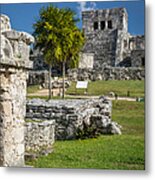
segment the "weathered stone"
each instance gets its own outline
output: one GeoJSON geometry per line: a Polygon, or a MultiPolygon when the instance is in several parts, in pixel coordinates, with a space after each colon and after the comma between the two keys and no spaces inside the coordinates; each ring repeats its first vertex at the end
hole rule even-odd
{"type": "MultiPolygon", "coordinates": [[[[127,12],[125,8],[115,8],[111,9],[105,9],[92,11],[86,11],[82,12],[83,30],[86,40],[85,44],[80,54],[79,69],[69,70],[68,72],[69,80],[78,81],[87,80],[95,81],[98,80],[143,80],[145,77],[144,69],[145,67],[145,39],[144,35],[139,35],[135,36],[131,35],[128,31],[128,16],[127,12]],[[140,71],[137,67],[141,67],[140,71]],[[119,66],[121,68],[115,68],[119,66]],[[126,66],[126,69],[122,68],[126,66]]],[[[37,77],[37,71],[44,70],[48,70],[48,66],[45,64],[42,52],[37,49],[33,53],[32,59],[34,60],[34,68],[37,77]]],[[[37,78],[33,81],[30,75],[31,82],[36,82],[37,78]]],[[[46,87],[48,87],[48,83],[47,81],[46,87]]]]}
{"type": "Polygon", "coordinates": [[[108,130],[109,133],[112,134],[118,134],[118,135],[122,134],[120,129],[121,127],[121,126],[114,122],[110,122],[112,123],[108,124],[109,129],[108,130]]]}
{"type": "MultiPolygon", "coordinates": [[[[85,56],[81,60],[79,68],[89,68],[89,61],[85,66],[84,59],[90,59],[85,55],[90,53],[94,56],[93,61],[94,63],[92,68],[98,69],[100,67],[111,66],[115,67],[116,66],[135,66],[135,65],[132,61],[137,62],[132,59],[132,51],[139,50],[140,57],[139,59],[140,61],[137,66],[142,67],[142,59],[144,56],[144,51],[145,47],[144,42],[144,36],[133,36],[128,33],[128,16],[127,12],[125,8],[114,8],[112,9],[105,9],[93,11],[86,11],[82,12],[83,28],[84,33],[86,38],[86,42],[82,52],[85,56]],[[82,62],[82,67],[81,65],[82,62]]],[[[134,56],[137,61],[138,57],[134,56]]]]}
{"type": "Polygon", "coordinates": [[[83,81],[88,80],[92,81],[101,80],[144,80],[145,78],[145,70],[144,68],[134,67],[125,68],[117,67],[104,67],[106,68],[101,68],[94,70],[96,69],[89,70],[91,69],[69,69],[68,72],[68,79],[71,81],[83,81]],[[98,78],[101,77],[103,78],[98,78]]]}
{"type": "MultiPolygon", "coordinates": [[[[108,100],[104,97],[99,99],[77,100],[62,100],[64,101],[59,100],[45,101],[46,100],[32,99],[27,101],[27,112],[28,112],[32,109],[36,109],[36,111],[32,111],[31,115],[33,120],[37,120],[38,121],[39,119],[44,120],[43,116],[44,118],[45,116],[47,120],[48,118],[48,122],[55,120],[55,138],[58,139],[64,140],[65,139],[75,139],[77,131],[84,128],[84,125],[88,127],[94,126],[95,128],[99,129],[99,132],[104,133],[110,133],[107,131],[110,131],[108,126],[111,122],[111,107],[112,109],[111,101],[108,100]],[[40,114],[43,107],[48,107],[48,111],[45,111],[44,114],[40,114]],[[38,108],[33,108],[36,107],[38,108]]],[[[27,113],[26,118],[30,119],[29,118],[29,113],[27,113]]]]}
{"type": "Polygon", "coordinates": [[[0,159],[0,166],[24,166],[24,119],[26,108],[25,110],[26,96],[26,80],[27,76],[26,69],[32,66],[29,60],[29,45],[34,40],[32,36],[22,32],[18,32],[14,30],[11,30],[10,22],[8,17],[4,15],[0,15],[0,25],[1,23],[0,30],[1,41],[0,52],[0,130],[1,138],[0,159]],[[21,56],[18,56],[18,53],[21,53],[21,56]],[[20,42],[18,41],[20,37],[20,42]]]}
{"type": "Polygon", "coordinates": [[[81,53],[80,56],[79,68],[93,68],[94,60],[94,53],[81,53]]]}
{"type": "Polygon", "coordinates": [[[55,121],[53,120],[49,121],[37,122],[29,122],[25,124],[25,150],[31,154],[30,152],[36,152],[38,153],[43,151],[41,150],[52,149],[52,146],[55,140],[55,121]]]}
{"type": "Polygon", "coordinates": [[[48,71],[47,70],[37,71],[32,70],[30,71],[29,72],[29,76],[27,81],[28,85],[40,85],[44,88],[47,88],[48,86],[48,71]]]}
{"type": "Polygon", "coordinates": [[[1,27],[1,32],[6,31],[7,31],[11,30],[11,26],[9,17],[3,14],[2,13],[0,17],[1,27]]]}

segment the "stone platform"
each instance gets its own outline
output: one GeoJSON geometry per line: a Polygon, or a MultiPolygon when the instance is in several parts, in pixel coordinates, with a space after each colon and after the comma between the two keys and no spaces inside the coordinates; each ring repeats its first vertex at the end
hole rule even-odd
{"type": "Polygon", "coordinates": [[[55,139],[61,140],[72,139],[76,139],[77,133],[79,129],[83,130],[85,126],[95,128],[99,132],[102,134],[121,134],[120,127],[114,122],[112,122],[111,117],[111,113],[112,105],[111,101],[104,98],[100,98],[102,99],[73,100],[51,100],[47,102],[47,101],[39,99],[35,99],[29,100],[27,101],[26,112],[26,119],[31,119],[34,121],[42,120],[43,121],[55,121],[55,139]]]}

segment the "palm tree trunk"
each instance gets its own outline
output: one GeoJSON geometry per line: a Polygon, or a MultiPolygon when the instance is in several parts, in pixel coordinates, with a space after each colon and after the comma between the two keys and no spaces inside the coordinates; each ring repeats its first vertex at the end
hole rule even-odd
{"type": "Polygon", "coordinates": [[[52,67],[50,63],[49,66],[49,87],[48,85],[49,89],[49,95],[48,99],[50,100],[52,96],[52,92],[51,91],[52,87],[51,80],[51,67],[52,67]]]}
{"type": "Polygon", "coordinates": [[[62,97],[64,100],[65,96],[65,62],[63,62],[63,88],[62,97]]]}

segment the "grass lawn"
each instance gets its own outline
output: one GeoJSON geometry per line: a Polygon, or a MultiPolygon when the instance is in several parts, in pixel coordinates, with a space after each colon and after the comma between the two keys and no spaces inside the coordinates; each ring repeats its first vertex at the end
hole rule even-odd
{"type": "Polygon", "coordinates": [[[39,89],[39,85],[30,85],[32,86],[28,86],[27,89],[27,93],[34,93],[38,91],[39,89]]]}
{"type": "MultiPolygon", "coordinates": [[[[136,81],[132,80],[128,81],[122,81],[113,80],[109,81],[101,81],[89,82],[88,85],[88,96],[95,95],[108,95],[110,91],[111,92],[114,92],[118,94],[118,96],[127,96],[128,90],[130,93],[130,97],[144,97],[144,81],[136,81]]],[[[67,95],[84,95],[85,90],[83,89],[76,89],[76,83],[74,82],[72,82],[71,86],[68,88],[66,94],[66,99],[69,99],[69,97],[67,97],[67,95]]],[[[32,99],[33,98],[37,98],[48,99],[48,97],[47,95],[43,96],[36,96],[35,94],[39,89],[39,85],[35,85],[33,86],[29,86],[27,89],[28,94],[27,97],[32,99]],[[34,96],[29,96],[29,93],[34,93],[34,96]]],[[[59,97],[53,97],[53,99],[62,99],[59,97]]]]}
{"type": "MultiPolygon", "coordinates": [[[[47,100],[50,98],[47,96],[38,96],[34,95],[32,96],[27,95],[27,99],[32,99],[37,98],[47,100]]],[[[62,97],[58,96],[54,96],[50,99],[53,100],[51,99],[56,100],[62,100],[62,97]]],[[[65,99],[74,99],[71,97],[65,96],[64,100],[65,99]]],[[[76,98],[76,97],[75,96],[75,98],[76,98]]]]}
{"type": "Polygon", "coordinates": [[[63,141],[56,141],[54,145],[54,152],[47,156],[43,156],[34,161],[28,162],[26,163],[35,167],[58,168],[88,168],[111,169],[118,169],[143,170],[145,161],[144,156],[144,104],[145,103],[141,102],[114,101],[113,102],[112,119],[122,125],[122,130],[123,134],[119,136],[117,135],[109,135],[101,136],[95,139],[63,141]]]}
{"type": "MultiPolygon", "coordinates": [[[[88,95],[108,95],[110,91],[111,92],[114,92],[118,94],[120,96],[127,96],[127,92],[130,91],[130,97],[144,97],[144,81],[140,81],[136,80],[137,81],[132,80],[128,81],[122,80],[123,81],[115,80],[107,81],[99,81],[89,82],[88,85],[88,95]]],[[[77,89],[76,91],[76,83],[74,82],[72,82],[72,85],[67,89],[67,93],[65,94],[70,94],[75,95],[75,94],[79,95],[83,95],[85,91],[86,90],[81,89],[77,89]]]]}
{"type": "MultiPolygon", "coordinates": [[[[37,98],[41,99],[48,100],[48,96],[38,96],[34,94],[35,95],[31,96],[27,95],[27,99],[32,99],[37,98]]],[[[53,99],[62,99],[62,98],[58,96],[54,96],[54,97],[51,98],[53,99]]]]}

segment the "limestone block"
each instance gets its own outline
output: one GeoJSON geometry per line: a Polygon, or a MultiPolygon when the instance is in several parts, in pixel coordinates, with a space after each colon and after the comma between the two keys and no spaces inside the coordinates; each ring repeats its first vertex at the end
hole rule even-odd
{"type": "Polygon", "coordinates": [[[116,68],[110,67],[103,67],[105,68],[93,69],[94,70],[86,69],[76,69],[68,70],[68,74],[69,80],[74,81],[87,80],[94,81],[98,80],[98,76],[101,76],[102,78],[102,80],[112,80],[110,79],[117,80],[133,80],[137,79],[141,80],[145,78],[145,70],[142,66],[141,68],[137,67],[125,67],[127,68],[119,67],[114,67],[116,68]]]}
{"type": "Polygon", "coordinates": [[[12,59],[13,57],[13,49],[10,42],[5,36],[1,34],[0,37],[1,41],[1,45],[0,58],[2,59],[9,58],[7,59],[12,59]]]}
{"type": "MultiPolygon", "coordinates": [[[[111,121],[111,108],[112,106],[110,101],[106,100],[105,96],[104,98],[97,99],[93,100],[92,99],[86,100],[63,100],[65,101],[54,100],[46,102],[47,101],[36,99],[28,100],[27,103],[27,114],[26,116],[29,120],[30,110],[31,112],[31,116],[33,120],[37,122],[39,120],[44,120],[44,119],[41,113],[44,106],[46,110],[45,112],[44,110],[44,115],[45,117],[49,117],[47,122],[53,121],[54,118],[55,122],[55,139],[75,139],[76,137],[76,132],[80,129],[82,130],[84,127],[84,125],[88,127],[94,126],[99,129],[101,133],[108,133],[109,127],[108,129],[108,125],[111,121]],[[104,110],[104,113],[101,111],[104,110]],[[50,111],[50,116],[49,114],[50,111]]],[[[39,131],[41,135],[41,143],[43,143],[43,139],[47,141],[48,129],[46,126],[46,129],[44,123],[38,123],[37,127],[41,128],[39,131]],[[44,134],[45,129],[47,132],[45,133],[44,134]],[[44,132],[43,130],[44,127],[44,132]]],[[[34,142],[35,140],[37,138],[34,138],[34,142]]]]}
{"type": "Polygon", "coordinates": [[[24,144],[23,142],[22,144],[18,144],[16,145],[16,149],[15,154],[16,152],[18,156],[19,156],[23,155],[25,151],[24,144]]]}
{"type": "Polygon", "coordinates": [[[22,125],[21,128],[17,128],[13,130],[13,137],[11,138],[13,138],[15,143],[19,143],[19,142],[23,143],[24,141],[24,128],[22,125]]]}
{"type": "Polygon", "coordinates": [[[3,166],[20,166],[20,167],[24,166],[24,122],[26,93],[26,78],[27,76],[26,69],[32,65],[29,61],[29,47],[28,47],[33,40],[32,36],[25,33],[16,31],[11,29],[9,18],[4,15],[0,15],[1,21],[0,37],[1,35],[0,60],[1,58],[0,65],[0,80],[1,84],[0,91],[0,139],[1,143],[0,148],[0,165],[3,166]],[[23,56],[20,57],[18,56],[20,43],[18,42],[22,42],[22,47],[23,52],[21,52],[23,56]]]}
{"type": "Polygon", "coordinates": [[[54,142],[54,136],[55,122],[53,121],[45,121],[41,122],[29,122],[25,124],[25,147],[27,152],[32,151],[38,152],[43,150],[47,148],[51,148],[54,142]]]}
{"type": "Polygon", "coordinates": [[[122,134],[120,128],[121,130],[121,126],[119,125],[115,122],[112,122],[108,125],[109,129],[108,131],[112,134],[118,134],[118,135],[122,134]]]}
{"type": "Polygon", "coordinates": [[[15,40],[19,40],[21,35],[21,33],[17,31],[14,30],[11,30],[3,32],[3,35],[8,39],[15,40]]]}
{"type": "Polygon", "coordinates": [[[11,30],[11,26],[9,17],[3,14],[1,14],[0,17],[0,26],[1,24],[0,28],[1,32],[3,32],[7,30],[11,30]]]}
{"type": "Polygon", "coordinates": [[[93,68],[94,62],[94,53],[81,53],[80,58],[79,64],[79,68],[93,68]]]}
{"type": "Polygon", "coordinates": [[[7,39],[14,40],[23,41],[24,42],[28,45],[34,42],[34,40],[33,36],[32,36],[29,34],[25,32],[19,32],[15,30],[9,30],[11,31],[7,31],[3,32],[3,34],[7,39]]]}
{"type": "Polygon", "coordinates": [[[0,113],[6,116],[10,117],[12,114],[12,103],[9,101],[4,101],[0,103],[0,113]]]}

